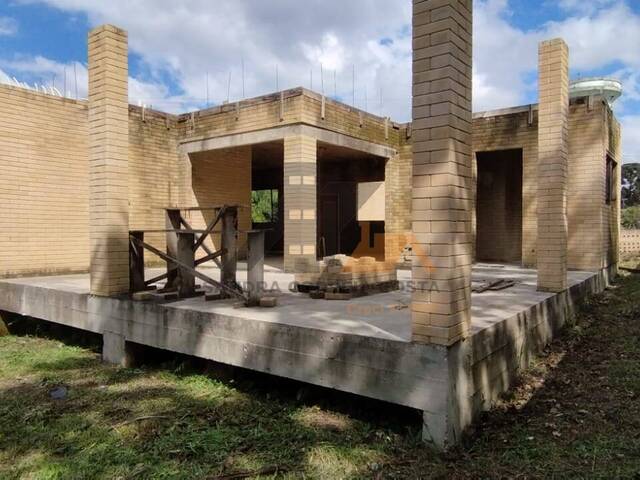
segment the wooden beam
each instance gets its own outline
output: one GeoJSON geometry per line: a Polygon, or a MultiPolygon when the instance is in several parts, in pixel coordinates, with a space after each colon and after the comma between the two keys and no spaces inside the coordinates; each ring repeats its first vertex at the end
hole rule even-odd
{"type": "Polygon", "coordinates": [[[135,237],[131,237],[137,242],[141,244],[146,249],[168,262],[173,263],[184,269],[190,270],[195,277],[215,287],[228,293],[229,294],[246,302],[246,298],[244,294],[235,289],[222,284],[208,276],[185,264],[174,258],[172,258],[163,252],[143,241],[135,239],[135,237]]]}
{"type": "MultiPolygon", "coordinates": [[[[199,259],[195,261],[195,265],[198,266],[212,260],[215,261],[225,253],[224,250],[219,250],[199,259]]],[[[217,261],[216,264],[220,263],[221,262],[217,261]]]]}
{"type": "MultiPolygon", "coordinates": [[[[198,239],[195,243],[193,247],[194,252],[201,247],[206,239],[220,220],[225,214],[227,207],[224,207],[219,210],[217,214],[207,227],[205,231],[198,239]]],[[[223,230],[222,235],[224,235],[224,225],[223,230]]]]}
{"type": "MultiPolygon", "coordinates": [[[[212,256],[215,252],[214,252],[204,243],[203,242],[200,246],[207,254],[208,256],[212,256]]],[[[187,229],[192,230],[193,230],[191,226],[184,217],[181,216],[180,219],[182,223],[187,229]]],[[[217,267],[221,269],[222,265],[220,261],[217,257],[214,257],[209,260],[213,260],[217,267]]],[[[196,239],[200,238],[197,234],[196,239]]]]}

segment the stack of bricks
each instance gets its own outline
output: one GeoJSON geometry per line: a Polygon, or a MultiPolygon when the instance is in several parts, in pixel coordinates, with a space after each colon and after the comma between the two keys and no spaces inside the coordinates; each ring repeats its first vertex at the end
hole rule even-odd
{"type": "Polygon", "coordinates": [[[128,49],[126,32],[110,25],[104,25],[90,32],[88,45],[89,55],[89,214],[91,281],[91,294],[108,297],[129,291],[129,225],[128,170],[128,49]]]}
{"type": "Polygon", "coordinates": [[[539,89],[540,103],[539,108],[538,185],[538,229],[537,252],[538,286],[539,291],[560,292],[567,288],[567,255],[568,233],[567,209],[568,159],[569,68],[568,47],[561,38],[540,43],[539,54],[539,89]]]}
{"type": "Polygon", "coordinates": [[[413,342],[451,346],[466,337],[470,329],[472,241],[472,163],[471,159],[472,40],[472,0],[414,0],[413,24],[413,187],[412,191],[413,231],[413,273],[414,291],[412,305],[412,320],[413,342]]]}
{"type": "Polygon", "coordinates": [[[327,257],[322,261],[317,263],[313,270],[305,273],[296,273],[295,278],[297,283],[317,286],[321,289],[336,287],[362,293],[366,293],[367,288],[388,285],[388,289],[394,289],[398,287],[396,264],[388,262],[380,262],[372,257],[365,257],[355,258],[344,255],[336,255],[331,257],[327,257]]]}
{"type": "Polygon", "coordinates": [[[284,138],[284,208],[285,212],[284,227],[285,231],[284,246],[284,267],[287,272],[303,272],[316,262],[316,231],[317,189],[316,185],[317,171],[317,139],[300,135],[284,138]]]}

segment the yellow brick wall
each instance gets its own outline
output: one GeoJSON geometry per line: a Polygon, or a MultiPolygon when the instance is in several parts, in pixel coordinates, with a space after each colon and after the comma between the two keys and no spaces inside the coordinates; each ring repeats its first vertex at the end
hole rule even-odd
{"type": "Polygon", "coordinates": [[[0,84],[0,210],[0,276],[64,273],[87,270],[89,259],[88,213],[87,102],[73,101],[0,84]]]}
{"type": "Polygon", "coordinates": [[[362,111],[345,104],[334,101],[325,97],[325,103],[324,118],[322,118],[322,96],[313,92],[303,90],[302,98],[302,122],[308,124],[323,128],[367,141],[379,144],[386,144],[397,146],[400,140],[400,128],[391,121],[362,111]]]}
{"type": "MultiPolygon", "coordinates": [[[[0,84],[0,176],[3,180],[0,189],[0,227],[4,233],[0,239],[0,276],[54,274],[89,271],[88,161],[87,102],[69,100],[0,84]]],[[[141,108],[129,106],[129,187],[130,229],[165,229],[163,207],[186,204],[180,200],[179,157],[176,150],[177,134],[174,116],[147,111],[143,123],[141,108]]],[[[164,234],[149,234],[146,240],[161,249],[165,248],[164,234]]],[[[160,260],[146,252],[147,263],[164,264],[160,260]]]]}
{"type": "Polygon", "coordinates": [[[301,90],[284,91],[282,106],[280,100],[280,94],[273,94],[241,102],[239,111],[236,104],[228,104],[196,112],[180,115],[177,120],[181,138],[186,139],[215,137],[276,127],[296,123],[300,121],[302,109],[301,96],[301,90]]]}
{"type": "MultiPolygon", "coordinates": [[[[569,111],[568,159],[569,165],[567,206],[569,235],[568,242],[568,268],[594,270],[611,264],[617,248],[614,244],[617,240],[616,204],[609,206],[605,204],[605,154],[608,150],[614,158],[620,158],[620,127],[608,108],[600,99],[595,99],[590,110],[586,100],[571,104],[569,111]]],[[[475,152],[523,148],[523,265],[535,267],[536,261],[536,243],[537,221],[536,214],[538,113],[534,110],[533,123],[529,125],[527,112],[487,117],[475,117],[473,131],[475,152]]]]}
{"type": "MultiPolygon", "coordinates": [[[[178,177],[179,157],[177,151],[176,117],[168,114],[146,110],[143,117],[142,107],[129,106],[129,214],[130,230],[157,230],[165,228],[164,208],[180,205],[180,181],[178,177]]],[[[162,251],[166,248],[165,233],[151,233],[146,235],[145,240],[162,251]]],[[[164,261],[145,251],[145,262],[150,265],[164,265],[164,261]]]]}
{"type": "MultiPolygon", "coordinates": [[[[473,146],[474,152],[479,152],[514,149],[522,149],[523,154],[522,191],[522,263],[526,266],[535,266],[536,241],[537,229],[537,204],[536,199],[537,193],[538,127],[538,113],[533,111],[533,123],[529,126],[529,113],[525,112],[513,114],[487,117],[475,117],[473,125],[473,146]]],[[[477,162],[474,154],[474,169],[477,173],[477,162]]]]}
{"type": "Polygon", "coordinates": [[[411,214],[411,189],[407,188],[411,181],[413,168],[413,163],[410,139],[406,138],[408,133],[406,127],[401,132],[401,141],[397,155],[387,161],[385,168],[385,257],[387,261],[397,261],[405,246],[411,244],[412,219],[411,214]]]}
{"type": "Polygon", "coordinates": [[[603,105],[604,109],[605,149],[607,153],[617,164],[614,191],[618,193],[616,199],[609,205],[604,204],[604,212],[603,225],[605,229],[604,233],[605,267],[619,262],[620,251],[621,198],[621,176],[623,159],[622,156],[622,134],[620,124],[615,117],[611,109],[608,105],[603,105]]]}
{"type": "Polygon", "coordinates": [[[590,270],[604,267],[604,252],[606,239],[603,234],[603,228],[605,204],[605,183],[606,173],[605,150],[605,135],[603,122],[604,104],[600,102],[594,102],[593,109],[589,110],[588,103],[572,104],[570,108],[569,121],[569,165],[567,210],[569,222],[568,253],[568,264],[570,268],[590,270]]]}
{"type": "Polygon", "coordinates": [[[253,99],[227,104],[196,112],[180,115],[177,120],[181,139],[208,138],[253,131],[301,123],[315,126],[379,144],[397,146],[399,141],[400,130],[398,126],[389,120],[373,115],[325,97],[324,119],[322,113],[322,96],[314,92],[301,88],[296,88],[279,93],[266,95],[253,99]]]}
{"type": "MultiPolygon", "coordinates": [[[[238,230],[246,232],[251,229],[251,171],[252,151],[251,147],[234,148],[193,154],[188,158],[182,158],[180,166],[181,171],[179,175],[183,182],[183,201],[180,206],[196,206],[203,207],[227,204],[236,204],[245,207],[239,210],[238,230]]],[[[200,212],[193,211],[183,214],[191,226],[196,229],[204,228],[214,215],[212,211],[200,212]]],[[[238,248],[241,257],[246,254],[246,234],[239,234],[238,248]]],[[[213,243],[207,242],[211,248],[219,247],[219,235],[214,235],[213,243]]],[[[220,231],[220,224],[214,229],[220,231]]]]}

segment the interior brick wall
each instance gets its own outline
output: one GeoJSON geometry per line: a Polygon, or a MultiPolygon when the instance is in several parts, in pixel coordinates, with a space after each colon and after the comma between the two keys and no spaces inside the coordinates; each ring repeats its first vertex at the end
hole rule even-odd
{"type": "MultiPolygon", "coordinates": [[[[537,204],[536,200],[537,186],[538,117],[537,111],[533,111],[533,122],[529,123],[529,112],[524,112],[494,116],[475,116],[473,124],[473,147],[475,153],[511,149],[522,149],[522,249],[521,260],[524,266],[535,267],[537,224],[536,212],[537,204]]],[[[474,154],[474,171],[477,171],[477,160],[474,154]]]]}
{"type": "MultiPolygon", "coordinates": [[[[141,107],[129,106],[129,221],[131,230],[160,230],[165,228],[164,208],[179,205],[179,195],[180,185],[178,177],[178,165],[176,117],[171,115],[145,109],[144,113],[141,107]]],[[[149,233],[144,237],[147,242],[164,251],[166,247],[165,233],[149,233]]],[[[165,262],[149,252],[145,252],[145,263],[149,265],[158,265],[163,266],[165,262]]]]}
{"type": "MultiPolygon", "coordinates": [[[[239,210],[238,229],[245,232],[251,229],[251,167],[252,151],[251,147],[241,147],[236,148],[191,154],[189,161],[182,164],[181,168],[186,170],[179,175],[186,180],[183,186],[186,190],[184,201],[180,206],[185,207],[198,206],[202,207],[217,206],[228,204],[235,204],[244,207],[239,210]]],[[[196,229],[203,229],[214,216],[214,211],[191,211],[183,214],[191,226],[196,229]]],[[[238,247],[241,258],[246,255],[247,238],[246,233],[240,233],[238,247]]],[[[220,246],[220,236],[215,234],[212,242],[207,242],[212,249],[220,246]]],[[[220,225],[214,229],[220,231],[220,225]]]]}

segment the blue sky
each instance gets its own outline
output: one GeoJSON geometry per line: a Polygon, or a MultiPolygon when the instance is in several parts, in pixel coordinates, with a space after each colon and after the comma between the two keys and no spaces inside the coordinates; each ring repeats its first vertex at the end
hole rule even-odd
{"type": "MultiPolygon", "coordinates": [[[[86,96],[86,36],[89,29],[101,23],[113,23],[129,31],[130,51],[130,100],[174,112],[205,106],[208,83],[209,104],[248,97],[276,90],[276,66],[278,70],[278,87],[311,86],[352,103],[352,75],[355,68],[355,102],[360,107],[402,121],[410,118],[411,48],[410,28],[411,0],[271,0],[187,0],[180,2],[162,0],[3,0],[0,4],[0,81],[10,81],[13,77],[32,86],[36,83],[54,86],[75,97],[77,79],[79,96],[86,96]]],[[[625,94],[614,108],[624,127],[624,147],[627,160],[640,159],[640,0],[475,0],[474,5],[474,110],[484,110],[534,102],[537,98],[537,42],[560,35],[571,47],[572,77],[615,76],[624,82],[625,94]]]]}

